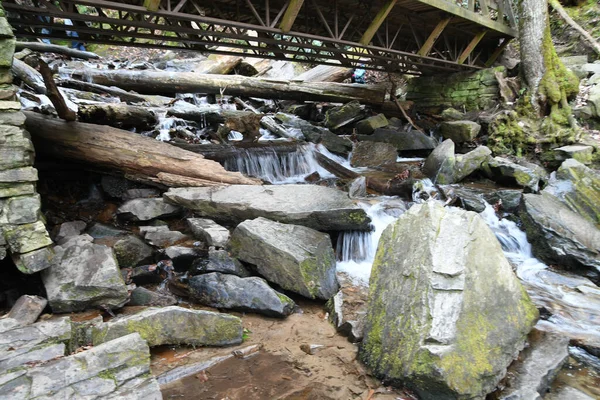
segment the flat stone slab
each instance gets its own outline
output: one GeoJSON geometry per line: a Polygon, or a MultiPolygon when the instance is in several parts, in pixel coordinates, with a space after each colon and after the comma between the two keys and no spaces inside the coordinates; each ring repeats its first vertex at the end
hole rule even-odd
{"type": "Polygon", "coordinates": [[[127,201],[118,209],[117,213],[120,217],[137,221],[148,221],[157,218],[173,216],[180,212],[180,208],[170,204],[166,204],[162,198],[141,198],[127,201]]]}
{"type": "Polygon", "coordinates": [[[335,189],[313,185],[283,185],[279,186],[237,185],[223,187],[172,188],[163,195],[167,201],[198,212],[202,216],[221,221],[233,223],[238,223],[248,219],[262,217],[281,222],[302,225],[322,231],[353,230],[367,230],[371,221],[364,210],[355,205],[346,193],[335,189]]]}
{"type": "Polygon", "coordinates": [[[194,218],[188,218],[187,222],[194,235],[195,238],[202,240],[209,246],[221,247],[225,247],[230,237],[230,231],[210,219],[194,218]]]}

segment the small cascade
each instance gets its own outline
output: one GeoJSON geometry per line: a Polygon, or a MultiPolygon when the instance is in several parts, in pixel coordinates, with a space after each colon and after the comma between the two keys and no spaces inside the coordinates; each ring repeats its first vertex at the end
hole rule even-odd
{"type": "Polygon", "coordinates": [[[181,118],[173,117],[167,117],[165,111],[158,116],[158,123],[155,129],[160,133],[156,137],[157,140],[165,142],[171,140],[170,131],[177,127],[187,127],[189,122],[181,118]]]}
{"type": "Polygon", "coordinates": [[[386,227],[397,219],[404,210],[404,204],[400,205],[389,204],[386,200],[390,198],[384,198],[378,204],[362,203],[358,203],[366,212],[371,219],[371,225],[372,229],[370,232],[358,231],[349,231],[340,233],[337,243],[336,250],[338,260],[337,267],[337,271],[346,273],[358,283],[365,285],[368,284],[369,279],[378,244],[382,234],[386,227]]]}

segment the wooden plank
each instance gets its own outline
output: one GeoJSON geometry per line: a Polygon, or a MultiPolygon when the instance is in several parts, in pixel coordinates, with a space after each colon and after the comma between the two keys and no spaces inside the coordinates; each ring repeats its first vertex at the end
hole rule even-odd
{"type": "Polygon", "coordinates": [[[397,0],[388,0],[379,11],[372,22],[363,35],[359,43],[363,45],[368,45],[371,41],[374,36],[385,20],[390,12],[397,2],[397,0]]]}
{"type": "Polygon", "coordinates": [[[460,58],[456,61],[460,64],[463,64],[464,62],[469,56],[482,39],[485,35],[487,31],[483,31],[475,35],[475,36],[459,57],[460,58]]]}
{"type": "Polygon", "coordinates": [[[491,67],[500,55],[512,40],[511,38],[506,38],[496,49],[485,64],[486,67],[491,67]]]}
{"type": "Polygon", "coordinates": [[[280,28],[284,33],[288,33],[291,29],[299,13],[304,2],[304,0],[291,0],[289,5],[281,21],[280,28]]]}
{"type": "Polygon", "coordinates": [[[157,11],[159,7],[161,0],[144,0],[143,6],[149,11],[157,11]]]}
{"type": "Polygon", "coordinates": [[[420,49],[417,54],[421,56],[427,56],[433,47],[435,43],[441,34],[452,18],[453,17],[449,17],[440,21],[431,33],[428,38],[424,44],[420,49]]]}
{"type": "Polygon", "coordinates": [[[503,23],[491,20],[487,17],[471,12],[467,9],[451,3],[446,0],[413,0],[414,2],[428,5],[444,11],[456,16],[480,25],[483,27],[502,33],[507,36],[513,37],[517,37],[518,33],[517,30],[503,24],[503,23]]]}

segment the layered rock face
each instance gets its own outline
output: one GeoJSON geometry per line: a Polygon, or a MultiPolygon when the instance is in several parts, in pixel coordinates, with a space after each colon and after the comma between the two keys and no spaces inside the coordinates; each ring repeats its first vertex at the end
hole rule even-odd
{"type": "Polygon", "coordinates": [[[504,375],[508,366],[523,346],[526,336],[538,318],[538,312],[512,270],[492,232],[478,214],[453,208],[445,208],[433,201],[413,207],[385,230],[380,241],[370,280],[370,295],[363,342],[360,353],[361,359],[374,370],[377,376],[387,381],[404,384],[412,388],[424,399],[461,399],[482,398],[494,388],[504,375]]]}

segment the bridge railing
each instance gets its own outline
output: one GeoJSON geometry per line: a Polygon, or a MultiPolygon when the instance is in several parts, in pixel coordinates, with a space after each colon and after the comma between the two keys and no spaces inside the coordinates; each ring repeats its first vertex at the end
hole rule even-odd
{"type": "Polygon", "coordinates": [[[512,0],[445,0],[494,21],[501,22],[513,28],[516,28],[516,20],[513,8],[513,4],[512,0]]]}

